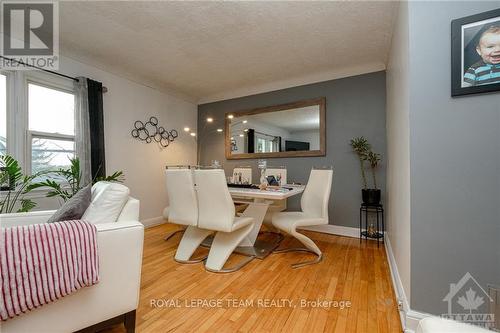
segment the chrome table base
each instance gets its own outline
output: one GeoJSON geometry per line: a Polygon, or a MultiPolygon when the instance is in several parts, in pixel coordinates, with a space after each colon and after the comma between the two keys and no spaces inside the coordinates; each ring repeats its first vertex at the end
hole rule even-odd
{"type": "MultiPolygon", "coordinates": [[[[270,240],[263,240],[257,238],[253,246],[239,246],[233,251],[236,253],[247,256],[252,256],[256,258],[261,260],[265,258],[275,250],[280,244],[284,237],[280,234],[271,232],[265,232],[265,234],[272,234],[277,236],[270,240]]],[[[203,241],[201,245],[209,248],[211,245],[213,240],[213,236],[209,236],[203,241]]],[[[259,233],[264,235],[264,232],[259,233]]]]}

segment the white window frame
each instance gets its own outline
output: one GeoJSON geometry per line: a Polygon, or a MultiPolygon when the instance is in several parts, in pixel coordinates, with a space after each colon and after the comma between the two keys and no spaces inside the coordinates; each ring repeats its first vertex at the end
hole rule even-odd
{"type": "Polygon", "coordinates": [[[5,71],[3,69],[0,73],[7,76],[7,153],[15,158],[19,163],[25,174],[31,174],[31,161],[32,137],[61,140],[76,142],[76,135],[68,135],[53,133],[38,132],[29,130],[29,105],[28,84],[31,83],[48,88],[57,90],[75,95],[74,85],[72,80],[55,76],[49,73],[34,71],[5,71]]]}
{"type": "Polygon", "coordinates": [[[75,97],[75,92],[71,81],[71,85],[65,84],[67,80],[57,80],[53,78],[47,81],[47,77],[42,77],[33,74],[25,76],[25,94],[26,116],[25,120],[26,136],[24,156],[25,164],[25,172],[32,175],[32,138],[39,138],[52,140],[71,141],[74,143],[74,154],[76,157],[76,149],[75,145],[76,139],[75,135],[68,135],[49,132],[33,131],[29,129],[29,84],[37,85],[46,88],[60,91],[71,94],[75,97]]]}
{"type": "Polygon", "coordinates": [[[11,111],[13,109],[14,91],[14,87],[15,83],[14,79],[14,75],[11,71],[0,70],[0,74],[4,75],[6,78],[6,134],[7,150],[7,154],[14,155],[14,150],[15,134],[14,136],[15,131],[11,130],[16,127],[15,126],[14,118],[11,111]]]}

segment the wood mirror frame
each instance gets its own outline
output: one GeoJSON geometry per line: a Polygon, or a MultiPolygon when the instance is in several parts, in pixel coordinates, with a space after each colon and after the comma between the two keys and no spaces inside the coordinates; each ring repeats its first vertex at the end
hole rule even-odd
{"type": "Polygon", "coordinates": [[[244,159],[273,158],[292,157],[326,156],[326,97],[318,97],[320,98],[308,99],[295,102],[265,107],[229,112],[225,114],[225,156],[227,160],[244,159]],[[233,154],[231,153],[230,126],[231,119],[227,117],[233,114],[234,118],[243,116],[280,111],[291,110],[314,105],[318,105],[319,109],[320,125],[319,130],[320,148],[319,150],[279,152],[263,153],[251,153],[233,154]]]}

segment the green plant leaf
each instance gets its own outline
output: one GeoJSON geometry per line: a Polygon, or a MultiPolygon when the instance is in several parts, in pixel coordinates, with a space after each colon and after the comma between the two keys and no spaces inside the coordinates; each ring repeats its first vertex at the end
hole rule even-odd
{"type": "Polygon", "coordinates": [[[14,158],[9,155],[3,155],[1,156],[0,157],[0,162],[6,169],[9,178],[9,182],[15,186],[13,187],[17,187],[18,185],[22,180],[24,176],[22,172],[22,170],[18,163],[14,158]]]}
{"type": "Polygon", "coordinates": [[[118,182],[122,183],[125,179],[123,171],[115,171],[112,175],[103,177],[97,177],[94,181],[94,183],[97,182],[101,181],[118,182]]]}
{"type": "Polygon", "coordinates": [[[30,199],[21,199],[20,204],[21,202],[21,205],[17,212],[20,213],[24,212],[28,212],[34,208],[36,207],[36,203],[30,199]]]}

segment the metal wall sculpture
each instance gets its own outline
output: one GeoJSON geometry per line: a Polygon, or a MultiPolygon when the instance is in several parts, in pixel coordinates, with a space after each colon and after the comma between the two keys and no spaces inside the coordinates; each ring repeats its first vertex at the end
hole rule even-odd
{"type": "Polygon", "coordinates": [[[149,121],[144,123],[141,121],[136,121],[134,124],[134,128],[131,132],[132,137],[150,144],[153,140],[158,143],[161,147],[165,148],[171,143],[178,137],[178,131],[174,129],[168,131],[163,127],[158,125],[158,119],[155,117],[150,117],[149,121]]]}

